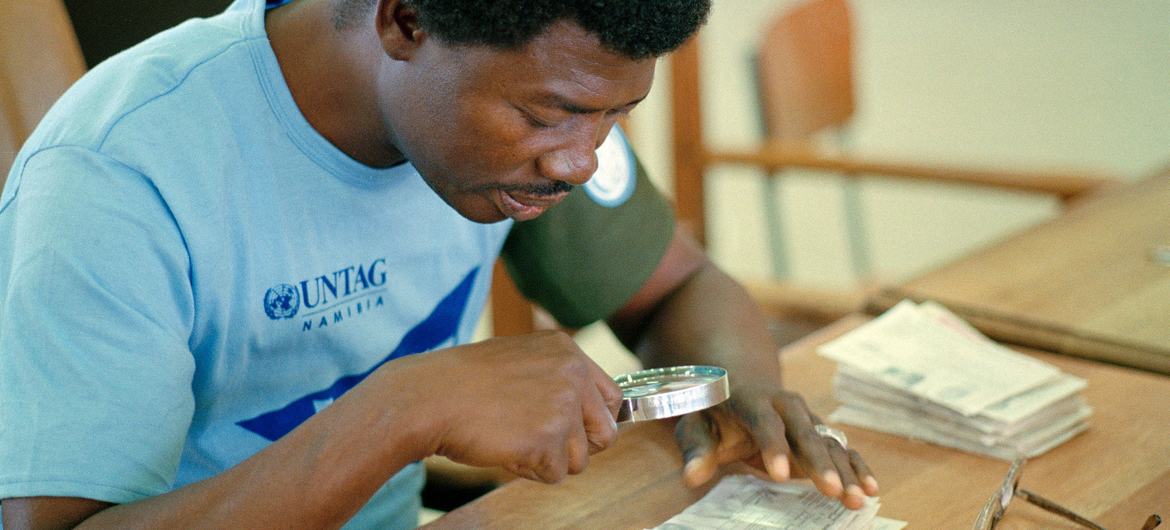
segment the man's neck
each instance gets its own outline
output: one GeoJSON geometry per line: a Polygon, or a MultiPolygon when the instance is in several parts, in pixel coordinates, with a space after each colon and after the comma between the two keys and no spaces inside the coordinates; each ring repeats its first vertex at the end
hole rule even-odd
{"type": "Polygon", "coordinates": [[[300,0],[268,12],[266,19],[266,28],[279,65],[296,104],[311,126],[335,146],[355,160],[374,167],[385,167],[401,162],[404,157],[391,146],[377,107],[372,81],[381,53],[377,39],[364,39],[361,28],[342,32],[333,27],[330,2],[320,0],[300,0]]]}

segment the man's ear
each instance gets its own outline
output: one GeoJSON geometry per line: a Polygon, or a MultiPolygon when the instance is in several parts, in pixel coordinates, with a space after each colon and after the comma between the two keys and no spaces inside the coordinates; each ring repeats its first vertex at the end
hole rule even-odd
{"type": "Polygon", "coordinates": [[[416,7],[398,0],[384,0],[378,3],[377,22],[377,30],[384,50],[391,58],[404,61],[410,59],[427,37],[427,33],[420,27],[418,11],[416,7]]]}

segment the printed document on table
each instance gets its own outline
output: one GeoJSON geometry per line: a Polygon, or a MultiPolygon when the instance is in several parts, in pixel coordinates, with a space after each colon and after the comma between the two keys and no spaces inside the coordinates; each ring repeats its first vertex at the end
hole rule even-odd
{"type": "Polygon", "coordinates": [[[843,403],[869,403],[890,408],[897,408],[913,411],[932,421],[938,421],[965,425],[983,432],[1010,435],[1016,432],[1032,428],[1038,424],[1051,420],[1053,416],[1071,413],[1084,406],[1084,400],[1078,393],[1086,387],[1086,381],[1064,373],[1049,382],[991,405],[973,416],[964,416],[950,409],[913,395],[903,389],[891,388],[874,380],[866,374],[843,365],[838,370],[833,382],[834,396],[843,403]]]}
{"type": "Polygon", "coordinates": [[[825,497],[808,482],[775,483],[747,475],[726,476],[703,498],[655,529],[660,530],[722,529],[729,530],[743,530],[802,529],[847,530],[857,528],[880,528],[894,530],[904,527],[905,523],[887,520],[874,520],[881,503],[875,498],[869,498],[862,509],[855,511],[844,508],[837,499],[825,497]]]}
{"type": "Polygon", "coordinates": [[[1058,377],[1060,372],[1056,367],[1010,350],[989,341],[974,340],[969,332],[941,323],[938,313],[921,310],[913,302],[903,301],[879,317],[820,347],[820,354],[865,373],[883,383],[929,400],[968,416],[974,415],[1008,398],[1039,386],[1058,377]]]}

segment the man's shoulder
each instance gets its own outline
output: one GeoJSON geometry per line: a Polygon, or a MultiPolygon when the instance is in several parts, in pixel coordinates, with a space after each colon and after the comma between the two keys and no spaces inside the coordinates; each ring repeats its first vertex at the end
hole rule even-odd
{"type": "MultiPolygon", "coordinates": [[[[181,89],[186,85],[201,83],[200,71],[228,65],[228,70],[242,71],[252,65],[246,57],[233,57],[233,51],[257,37],[247,34],[243,13],[229,13],[206,19],[193,19],[159,34],[106,60],[86,74],[66,92],[47,114],[30,142],[40,148],[58,145],[75,145],[98,149],[121,124],[136,113],[167,112],[167,106],[155,103],[184,97],[181,89]]],[[[199,112],[189,112],[193,119],[199,112]]],[[[197,110],[188,104],[188,111],[197,110]]]]}

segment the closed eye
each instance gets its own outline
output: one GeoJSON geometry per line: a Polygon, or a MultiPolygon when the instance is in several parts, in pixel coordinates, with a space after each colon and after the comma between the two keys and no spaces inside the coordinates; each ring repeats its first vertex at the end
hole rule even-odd
{"type": "Polygon", "coordinates": [[[541,120],[530,113],[524,112],[523,111],[523,115],[530,125],[536,128],[541,128],[541,129],[553,127],[554,126],[541,120]]]}
{"type": "Polygon", "coordinates": [[[555,126],[555,124],[541,118],[534,113],[518,105],[513,104],[512,106],[525,120],[531,126],[535,128],[542,129],[551,128],[555,126]]]}

